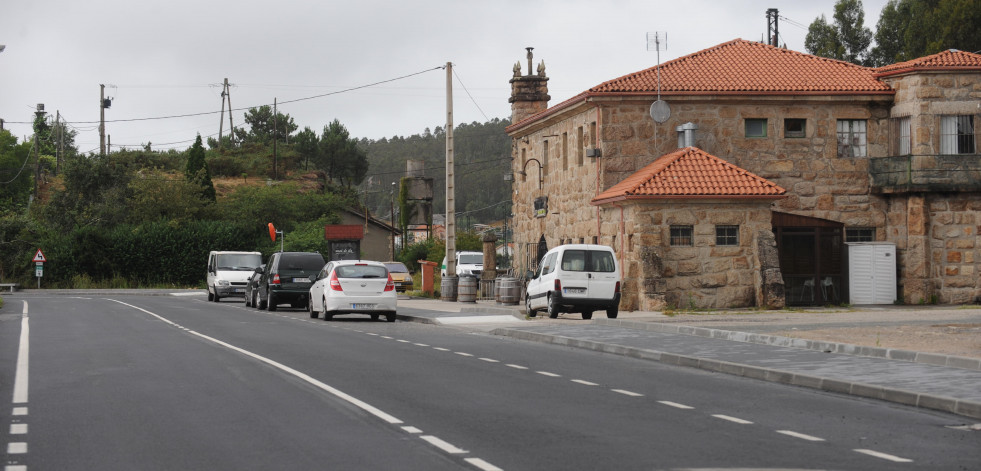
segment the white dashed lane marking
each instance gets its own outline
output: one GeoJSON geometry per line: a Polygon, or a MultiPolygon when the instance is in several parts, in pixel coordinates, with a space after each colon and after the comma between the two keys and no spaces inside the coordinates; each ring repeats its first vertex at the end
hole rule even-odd
{"type": "Polygon", "coordinates": [[[661,404],[676,408],[681,409],[687,410],[694,409],[694,407],[670,401],[657,401],[661,404]]]}
{"type": "Polygon", "coordinates": [[[739,424],[753,424],[753,422],[747,420],[720,414],[716,414],[711,416],[717,418],[724,420],[739,424]]]}
{"type": "Polygon", "coordinates": [[[787,430],[777,430],[777,434],[778,433],[797,438],[809,441],[819,442],[820,441],[826,441],[822,438],[813,436],[805,434],[787,430]]]}
{"type": "Polygon", "coordinates": [[[645,396],[643,394],[621,389],[612,389],[611,391],[628,396],[635,397],[641,397],[645,396]]]}
{"type": "Polygon", "coordinates": [[[537,371],[538,374],[549,377],[561,377],[561,375],[545,371],[537,371]]]}
{"type": "Polygon", "coordinates": [[[584,380],[578,379],[574,379],[570,381],[580,384],[588,386],[598,386],[598,383],[596,383],[584,380]]]}
{"type": "Polygon", "coordinates": [[[913,461],[913,460],[900,457],[867,449],[854,449],[853,451],[893,462],[900,463],[908,463],[913,461]]]}

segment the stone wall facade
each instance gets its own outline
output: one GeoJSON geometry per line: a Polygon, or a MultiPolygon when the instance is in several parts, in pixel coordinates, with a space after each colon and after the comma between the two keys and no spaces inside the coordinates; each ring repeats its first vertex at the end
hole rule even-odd
{"type": "Polygon", "coordinates": [[[874,239],[897,244],[900,292],[905,303],[931,302],[952,303],[975,302],[981,295],[981,191],[961,187],[958,191],[874,192],[872,159],[894,157],[896,145],[895,117],[912,116],[912,154],[937,155],[940,114],[974,114],[976,131],[981,128],[981,77],[976,73],[930,75],[919,73],[887,80],[898,92],[894,95],[756,96],[662,96],[671,106],[671,119],[659,124],[648,115],[653,97],[592,97],[551,110],[512,134],[512,169],[515,174],[514,227],[518,267],[531,267],[536,261],[537,245],[543,237],[548,248],[563,243],[598,243],[613,246],[624,265],[624,310],[662,306],[741,307],[768,303],[762,291],[759,234],[769,232],[771,210],[840,222],[848,228],[874,229],[874,239]],[[705,206],[677,200],[665,205],[625,202],[617,206],[591,207],[591,198],[678,147],[677,126],[691,122],[698,126],[694,146],[786,188],[788,197],[775,202],[748,206],[733,202],[705,206]],[[740,248],[719,249],[706,242],[680,251],[670,246],[664,232],[673,221],[688,220],[696,227],[696,240],[707,237],[711,227],[728,218],[740,226],[740,248]],[[865,124],[867,148],[863,156],[839,156],[837,133],[838,120],[857,120],[865,124]],[[746,137],[746,120],[766,119],[766,137],[746,137]],[[548,197],[547,216],[536,217],[531,204],[536,197],[548,197]],[[805,125],[799,137],[785,131],[789,119],[805,125]]]}

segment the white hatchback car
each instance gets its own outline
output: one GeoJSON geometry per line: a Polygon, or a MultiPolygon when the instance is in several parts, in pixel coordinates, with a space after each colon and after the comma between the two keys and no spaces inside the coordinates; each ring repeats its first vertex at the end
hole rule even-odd
{"type": "Polygon", "coordinates": [[[326,320],[331,320],[334,315],[354,313],[370,315],[373,320],[377,320],[383,314],[388,322],[394,322],[396,318],[397,297],[394,281],[383,263],[372,261],[339,260],[327,263],[318,275],[310,277],[313,283],[309,291],[308,310],[311,318],[317,318],[322,311],[326,320]]]}
{"type": "Polygon", "coordinates": [[[590,244],[569,244],[558,246],[548,251],[540,262],[537,272],[529,272],[526,290],[526,308],[528,316],[535,317],[538,310],[546,310],[550,318],[556,318],[560,312],[581,313],[583,319],[591,319],[595,310],[605,310],[608,318],[617,318],[621,294],[620,269],[613,249],[607,246],[590,244]]]}

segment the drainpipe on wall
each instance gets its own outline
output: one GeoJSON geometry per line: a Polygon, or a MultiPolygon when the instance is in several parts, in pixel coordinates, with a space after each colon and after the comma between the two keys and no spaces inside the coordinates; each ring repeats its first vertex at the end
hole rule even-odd
{"type": "Polygon", "coordinates": [[[620,214],[620,255],[621,259],[620,268],[621,271],[620,276],[622,281],[625,276],[625,263],[623,263],[625,259],[624,245],[625,245],[624,238],[625,240],[625,228],[624,209],[622,205],[618,203],[614,203],[614,207],[619,208],[620,214]]]}
{"type": "MultiPolygon", "coordinates": [[[[596,108],[596,121],[597,123],[595,135],[590,137],[594,140],[594,149],[599,149],[598,145],[599,139],[598,135],[602,126],[601,123],[601,118],[600,107],[597,103],[596,108]]],[[[601,178],[600,174],[602,170],[601,157],[596,157],[595,160],[597,166],[596,175],[596,187],[595,191],[597,196],[601,193],[601,178]]],[[[597,230],[596,235],[597,243],[599,243],[601,239],[601,220],[600,207],[596,206],[596,214],[597,230]]]]}

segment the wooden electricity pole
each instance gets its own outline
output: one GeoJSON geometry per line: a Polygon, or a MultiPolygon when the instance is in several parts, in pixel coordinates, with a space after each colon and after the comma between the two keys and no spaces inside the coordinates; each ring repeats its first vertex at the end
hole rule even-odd
{"type": "Polygon", "coordinates": [[[99,103],[100,109],[100,123],[99,127],[100,143],[100,155],[105,155],[106,151],[105,126],[105,102],[104,91],[105,85],[100,83],[100,99],[99,103]]]}
{"type": "Polygon", "coordinates": [[[454,159],[453,128],[452,75],[452,63],[447,61],[446,68],[446,187],[446,252],[447,266],[446,270],[447,276],[456,277],[456,267],[455,256],[456,252],[455,235],[455,182],[454,159]]]}

